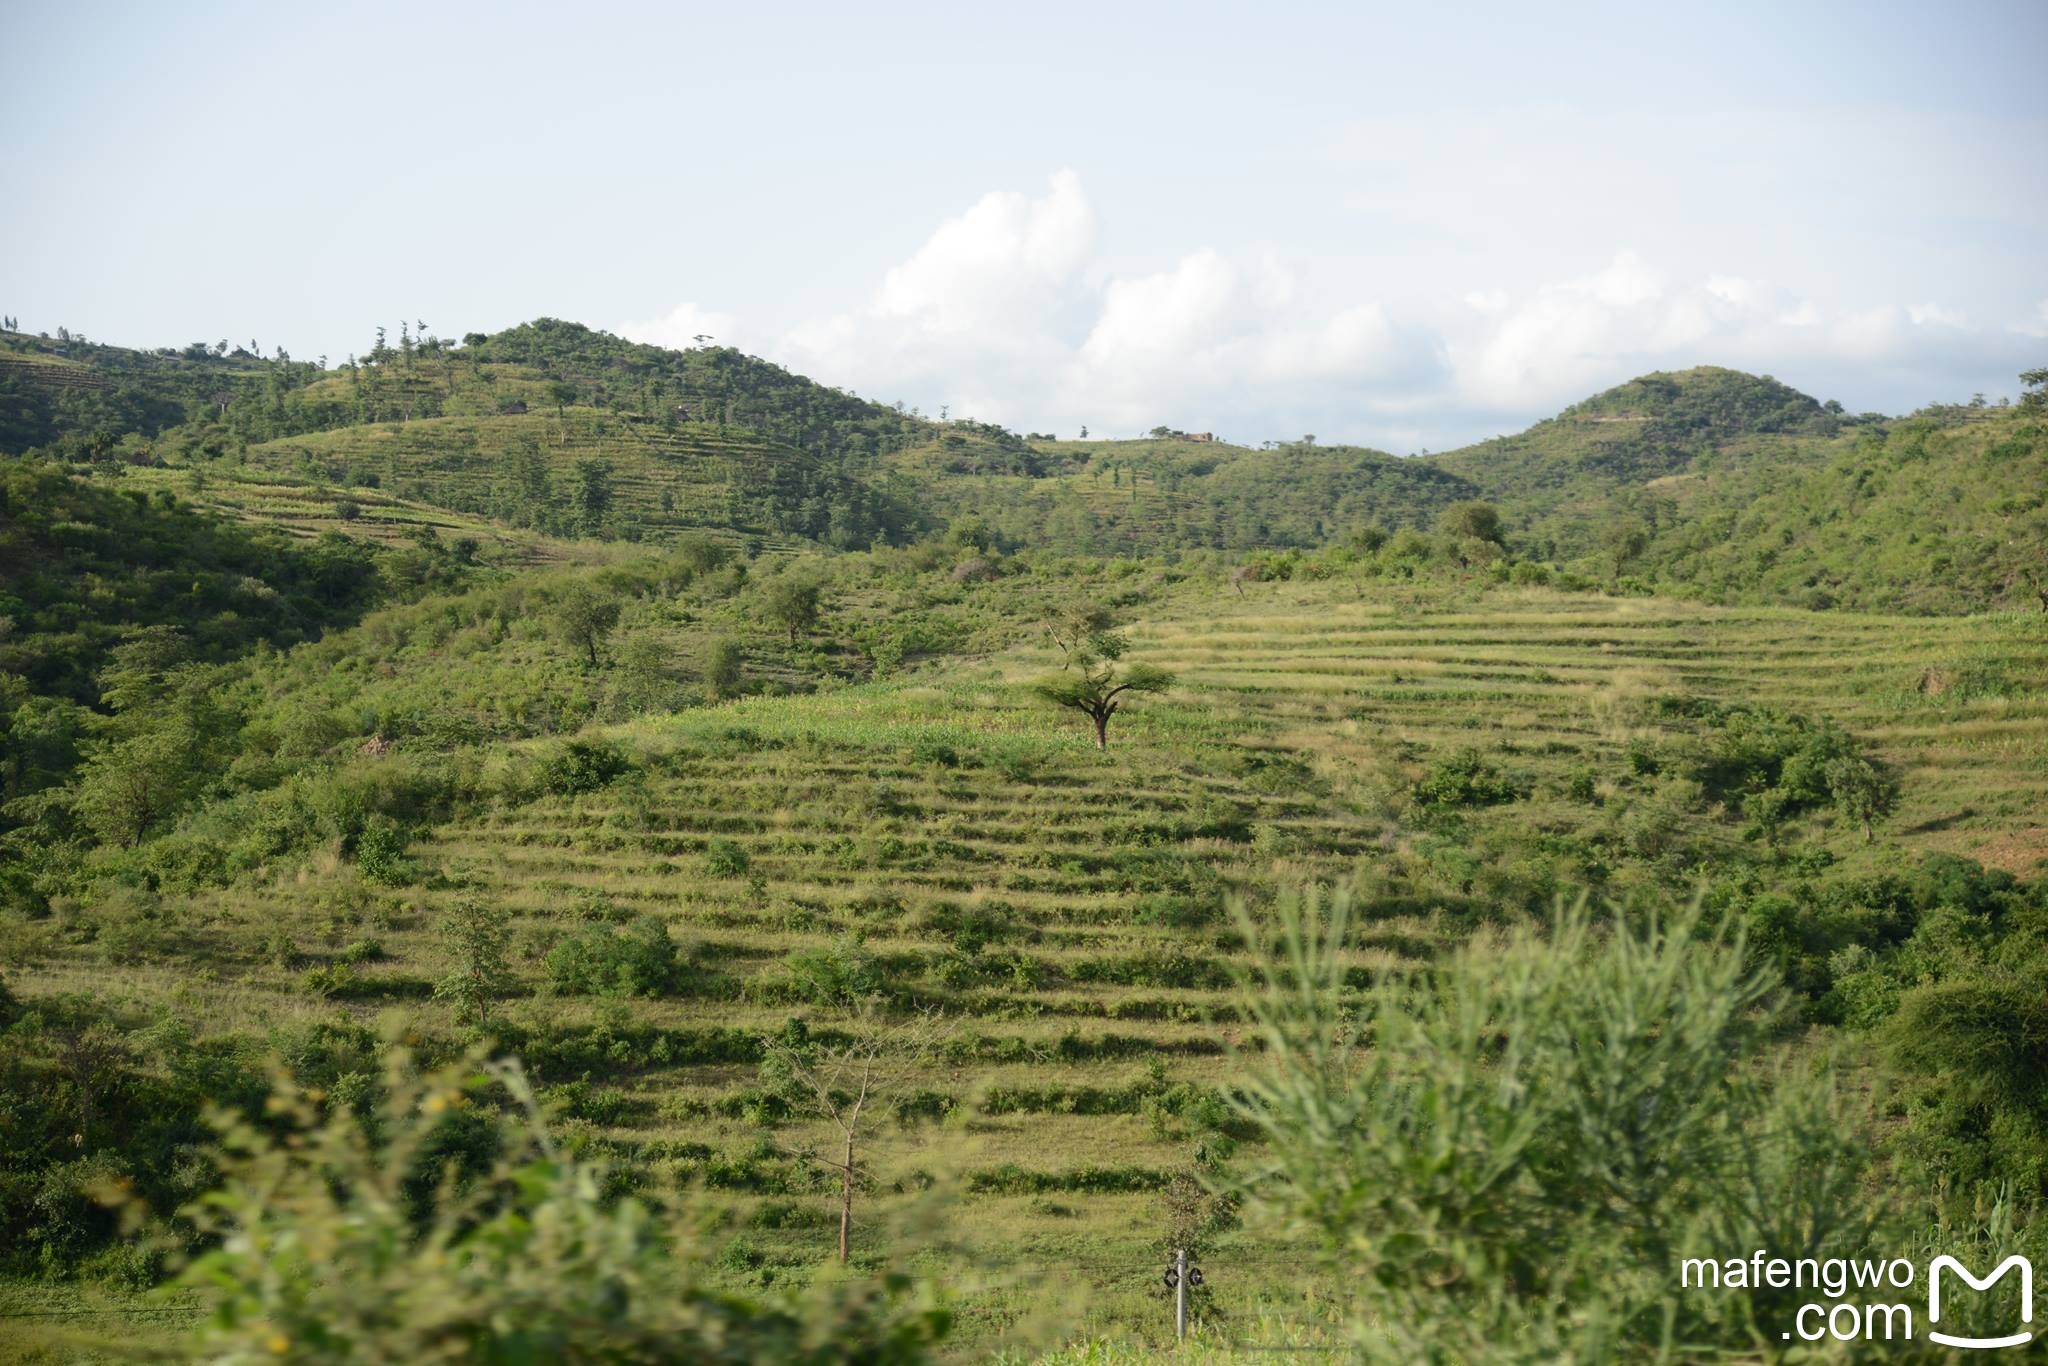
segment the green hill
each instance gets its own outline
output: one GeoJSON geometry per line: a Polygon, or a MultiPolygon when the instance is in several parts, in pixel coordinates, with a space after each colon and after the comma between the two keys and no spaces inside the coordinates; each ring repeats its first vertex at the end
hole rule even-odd
{"type": "Polygon", "coordinates": [[[2048,423],[2039,407],[1936,407],[1908,418],[1852,417],[1769,379],[1707,367],[1645,376],[1577,404],[1522,433],[1424,459],[1460,477],[1500,508],[1522,553],[1578,567],[1597,580],[1613,576],[1609,533],[1619,524],[1639,524],[1646,541],[1621,568],[1662,589],[1724,600],[1919,612],[1957,612],[2040,607],[2048,578],[2041,547],[2048,544],[2048,423]]]}
{"type": "Polygon", "coordinates": [[[890,468],[915,474],[921,498],[942,520],[973,514],[1011,543],[1086,553],[1133,554],[1200,548],[1240,551],[1318,546],[1362,526],[1428,528],[1448,504],[1477,495],[1470,481],[1433,467],[1364,448],[1287,445],[1265,450],[1172,438],[1122,441],[1001,442],[980,433],[946,432],[938,441],[891,457],[890,468]]]}
{"type": "Polygon", "coordinates": [[[1837,431],[1843,420],[1814,400],[1775,381],[1713,366],[1681,372],[1649,374],[1592,397],[1518,434],[1423,458],[1426,463],[1470,481],[1479,496],[1500,504],[1522,533],[1551,556],[1587,549],[1598,515],[1653,480],[1681,473],[1714,459],[1783,458],[1799,449],[1798,438],[1828,438],[1837,431]]]}

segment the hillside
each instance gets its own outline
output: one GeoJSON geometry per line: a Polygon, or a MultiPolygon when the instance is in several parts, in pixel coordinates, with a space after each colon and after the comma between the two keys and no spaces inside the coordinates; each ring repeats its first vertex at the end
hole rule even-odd
{"type": "Polygon", "coordinates": [[[1317,547],[1363,526],[1429,528],[1450,503],[1477,496],[1471,482],[1429,466],[1363,448],[1290,445],[1264,450],[1171,438],[1122,441],[1003,441],[978,432],[949,432],[933,443],[910,448],[890,458],[890,469],[913,476],[921,497],[942,522],[972,514],[1011,544],[1093,554],[1146,554],[1172,549],[1250,550],[1317,547]]]}
{"type": "MultiPolygon", "coordinates": [[[[974,423],[929,424],[724,352],[665,352],[548,320],[458,344],[410,336],[334,369],[281,359],[31,345],[1,375],[47,438],[0,470],[0,1356],[24,1355],[34,1323],[103,1316],[145,1347],[190,1322],[193,1300],[137,1302],[159,1266],[100,1199],[112,1189],[146,1201],[173,1246],[207,1243],[181,1207],[212,1184],[206,1106],[280,1119],[264,1096],[287,1073],[323,1124],[368,1115],[421,1067],[474,1066],[473,1050],[521,1058],[564,1157],[604,1165],[585,1201],[679,1189],[717,1219],[703,1283],[731,1297],[833,1285],[835,1124],[793,1069],[868,1037],[889,1058],[846,1227],[853,1285],[905,1260],[955,1289],[961,1351],[989,1355],[1036,1315],[1156,1343],[1160,1249],[1197,1239],[1212,1282],[1197,1311],[1254,1346],[1327,1345],[1347,1279],[1318,1268],[1295,1226],[1239,1216],[1206,1196],[1282,1155],[1241,1104],[1250,1072],[1288,1043],[1261,1026],[1255,980],[1303,899],[1346,898],[1355,918],[1328,946],[1327,1004],[1350,1022],[1467,979],[1505,937],[1563,934],[1583,896],[1610,944],[1697,902],[1671,963],[1725,961],[1783,996],[1750,1054],[1761,1076],[1835,1057],[1844,1096],[1896,1095],[1877,1119],[1844,1101],[1801,1130],[1861,1144],[1842,1193],[1902,1188],[1961,1217],[1993,1191],[2048,1201],[2048,1101],[2020,1083],[1965,1087],[1943,1042],[2033,1008],[2048,977],[2048,616],[2030,609],[2048,480],[2034,407],[1850,420],[1769,381],[1712,369],[1632,381],[1505,442],[1417,461],[1341,446],[1044,440],[974,423]]],[[[503,1099],[456,1105],[398,1191],[491,1156],[503,1099]]],[[[1644,1067],[1617,1083],[1616,1125],[1636,1123],[1644,1067]]],[[[1715,1114],[1738,1084],[1719,1053],[1702,1104],[1715,1114]]],[[[1427,1172],[1360,1186],[1426,1195],[1427,1172]]]]}
{"type": "Polygon", "coordinates": [[[1613,540],[1617,527],[1639,526],[1642,545],[1627,551],[1621,569],[1646,585],[1718,600],[1939,613],[2041,608],[2048,575],[2041,548],[2048,543],[2048,422],[2038,408],[1938,407],[1907,418],[1853,417],[1769,379],[1706,366],[1676,374],[1650,374],[1590,398],[1522,433],[1422,459],[1459,477],[1499,507],[1521,553],[1576,568],[1600,582],[1616,577],[1613,540]]]}
{"type": "MultiPolygon", "coordinates": [[[[659,557],[596,571],[548,571],[390,609],[282,658],[229,665],[218,690],[237,707],[219,775],[127,848],[103,845],[39,863],[47,914],[6,913],[10,989],[64,1030],[56,1005],[115,976],[136,1010],[96,1027],[140,1048],[152,1010],[177,1012],[176,1078],[205,1071],[216,1090],[249,1085],[227,1060],[274,1047],[315,1084],[353,1095],[370,1085],[380,1020],[444,1056],[465,1036],[456,1003],[436,990],[459,962],[448,927],[472,905],[493,909],[509,966],[487,1035],[532,1067],[562,1131],[633,1184],[689,1181],[734,1222],[725,1283],[741,1289],[806,1275],[831,1239],[816,1170],[790,1154],[823,1137],[762,1066],[764,1039],[841,1029],[848,999],[875,991],[898,1013],[934,1008],[956,1023],[944,1047],[891,1090],[857,1234],[872,1249],[948,1190],[935,1268],[998,1278],[966,1293],[965,1345],[987,1349],[1013,1315],[1088,1288],[1093,1331],[1156,1332],[1150,1281],[1164,1187],[1258,1149],[1223,1104],[1244,1032],[1234,974],[1254,961],[1229,916],[1311,881],[1353,889],[1370,909],[1345,959],[1358,985],[1433,961],[1477,930],[1536,916],[1580,886],[1629,904],[1690,897],[1706,876],[1716,908],[1782,962],[1813,1021],[1839,1019],[1852,992],[1924,971],[1958,915],[2005,884],[1971,861],[2029,874],[2048,856],[2048,640],[2034,617],[1930,621],[1436,583],[1377,584],[1344,571],[1233,591],[1219,573],[1057,560],[965,583],[923,549],[822,558],[799,569],[825,589],[819,617],[794,640],[769,613],[773,581],[659,557]],[[1176,689],[1119,717],[1107,755],[1022,685],[1060,665],[1041,623],[1075,600],[1113,603],[1136,658],[1174,670],[1176,689]],[[1904,777],[1904,795],[1872,840],[1794,767],[1847,745],[1904,777]],[[555,623],[578,589],[612,595],[622,610],[593,667],[555,623]],[[709,701],[710,657],[720,639],[740,645],[739,698],[709,701]]],[[[1208,1244],[1220,1305],[1248,1322],[1300,1300],[1299,1260],[1266,1234],[1230,1229],[1208,1244]]],[[[89,1217],[0,1204],[21,1248],[92,1248],[107,1230],[89,1217]]],[[[90,1154],[118,1165],[146,1150],[100,1127],[90,1154]]]]}
{"type": "Polygon", "coordinates": [[[1943,410],[1856,428],[1853,433],[1797,451],[1795,458],[1717,459],[1647,485],[1639,507],[1655,530],[1636,573],[1661,585],[1718,598],[1928,613],[2048,609],[2048,414],[2015,408],[1943,410]]]}
{"type": "Polygon", "coordinates": [[[1521,433],[1422,458],[1426,463],[1470,481],[1480,496],[1502,505],[1522,532],[1552,556],[1587,550],[1599,515],[1653,480],[1682,473],[1713,459],[1785,459],[1801,449],[1800,438],[1830,438],[1843,422],[1838,412],[1769,378],[1713,367],[1700,367],[1685,372],[1648,374],[1584,400],[1521,433]]]}

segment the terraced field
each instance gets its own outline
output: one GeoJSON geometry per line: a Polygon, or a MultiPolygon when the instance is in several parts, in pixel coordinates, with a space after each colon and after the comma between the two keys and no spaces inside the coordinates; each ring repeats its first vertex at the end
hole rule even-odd
{"type": "MultiPolygon", "coordinates": [[[[1516,886],[1488,864],[1497,840],[1534,831],[1558,845],[1549,870],[1563,886],[1601,876],[1578,852],[1642,799],[1626,756],[1687,728],[1647,712],[1646,699],[1678,696],[1789,707],[1855,731],[1906,772],[1906,802],[1878,844],[1817,817],[1803,834],[1844,863],[1888,858],[1892,847],[1950,850],[2024,872],[2048,855],[2048,635],[2041,618],[1887,619],[1596,597],[1288,582],[1254,586],[1242,600],[1187,583],[1133,624],[1131,655],[1177,671],[1176,692],[1117,719],[1108,754],[1016,685],[1056,663],[1031,647],[909,679],[651,717],[600,733],[632,757],[626,774],[589,792],[504,803],[443,826],[408,850],[427,878],[394,895],[332,861],[219,897],[197,917],[230,943],[282,935],[297,956],[211,970],[211,981],[144,965],[127,970],[134,989],[180,996],[203,1028],[381,1013],[445,1021],[430,986],[448,967],[438,926],[462,897],[504,907],[523,998],[506,1003],[507,1030],[563,1106],[568,1130],[649,1174],[698,1183],[742,1225],[736,1277],[802,1274],[831,1243],[828,1203],[814,1171],[788,1154],[825,1134],[776,1109],[757,1070],[761,1040],[798,1017],[827,1032],[841,1019],[819,968],[948,1019],[951,1036],[934,1061],[890,1096],[856,1251],[918,1245],[927,1263],[1001,1268],[969,1296],[972,1344],[1034,1307],[1087,1294],[1090,1322],[1158,1336],[1159,1188],[1233,1140],[1215,1092],[1229,1085],[1238,1033],[1231,973],[1248,961],[1225,902],[1311,883],[1356,887],[1371,909],[1354,954],[1361,978],[1417,961],[1513,909],[1516,886]],[[649,921],[679,949],[682,971],[651,995],[585,997],[549,966],[564,942],[603,940],[649,921]],[[1521,797],[1444,821],[1417,813],[1416,779],[1470,749],[1517,777],[1521,797]],[[1601,796],[1570,795],[1579,773],[1591,772],[1601,796]]],[[[1210,1255],[1212,1293],[1243,1323],[1294,1324],[1318,1302],[1282,1246],[1233,1233],[1210,1255]]],[[[83,985],[96,966],[56,959],[38,970],[38,990],[83,985]]],[[[1739,841],[1732,816],[1692,815],[1695,848],[1739,841]]],[[[1609,890],[1687,884],[1621,870],[1609,890]]]]}
{"type": "Polygon", "coordinates": [[[448,542],[463,537],[476,538],[490,560],[513,564],[602,563],[620,553],[621,547],[601,542],[562,540],[370,488],[348,487],[256,469],[225,467],[124,467],[113,482],[118,488],[168,492],[205,511],[251,525],[277,527],[304,541],[332,532],[391,546],[411,541],[423,527],[448,542]]]}
{"type": "Polygon", "coordinates": [[[515,448],[528,445],[542,455],[553,487],[562,498],[575,489],[579,462],[598,458],[610,463],[616,507],[653,536],[694,528],[733,528],[783,547],[793,542],[775,532],[764,511],[770,501],[792,506],[810,490],[838,486],[809,456],[738,429],[692,422],[671,427],[631,415],[572,408],[563,412],[433,417],[344,428],[254,445],[245,458],[255,467],[331,484],[368,485],[401,498],[476,516],[491,516],[504,505],[507,456],[515,448]]]}

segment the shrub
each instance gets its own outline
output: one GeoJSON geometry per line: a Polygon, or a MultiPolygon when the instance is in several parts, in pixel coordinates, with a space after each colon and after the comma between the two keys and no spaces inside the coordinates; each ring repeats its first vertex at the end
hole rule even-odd
{"type": "Polygon", "coordinates": [[[1752,1351],[1759,1329],[1788,1325],[1807,1292],[1758,1286],[1717,1296],[1672,1295],[1672,1267],[1696,1248],[1765,1248],[1818,1258],[1876,1255],[1896,1234],[1866,1183],[1865,1125],[1808,1072],[1779,1083],[1767,1062],[1779,996],[1774,978],[1750,967],[1740,941],[1705,937],[1698,912],[1596,932],[1583,910],[1562,914],[1550,939],[1525,930],[1502,944],[1475,944],[1424,976],[1386,982],[1356,997],[1346,990],[1347,905],[1285,902],[1249,1006],[1263,1052],[1237,1108],[1266,1140],[1271,1168],[1248,1192],[1259,1212],[1310,1233],[1326,1270],[1350,1289],[1351,1345],[1362,1358],[1434,1360],[1519,1360],[1648,1359],[1752,1351]]]}
{"type": "Polygon", "coordinates": [[[784,958],[791,988],[800,999],[822,1006],[846,1005],[876,994],[882,987],[882,976],[873,959],[856,936],[844,935],[828,945],[794,951],[784,958]]]}
{"type": "Polygon", "coordinates": [[[573,795],[598,790],[628,771],[632,763],[623,750],[611,744],[571,741],[542,759],[537,780],[544,791],[557,795],[573,795]]]}
{"type": "Polygon", "coordinates": [[[387,816],[376,814],[368,818],[356,842],[355,851],[358,869],[366,880],[383,885],[402,885],[414,881],[418,875],[417,865],[403,856],[408,840],[405,832],[387,816]]]}
{"type": "Polygon", "coordinates": [[[673,989],[682,977],[682,964],[675,944],[660,921],[641,916],[622,928],[599,924],[553,947],[544,961],[554,985],[563,992],[603,996],[656,996],[673,989]]]}
{"type": "Polygon", "coordinates": [[[1414,800],[1425,807],[1448,808],[1497,804],[1519,799],[1523,792],[1521,786],[1498,771],[1474,748],[1460,751],[1436,763],[1413,787],[1414,800]]]}
{"type": "Polygon", "coordinates": [[[529,1362],[917,1362],[928,1360],[951,1323],[932,1295],[897,1275],[851,1279],[822,1275],[802,1294],[753,1301],[712,1287],[713,1253],[675,1221],[635,1199],[609,1197],[617,1179],[602,1163],[579,1160],[551,1140],[530,1088],[514,1063],[484,1066],[491,1092],[468,1080],[474,1068],[409,1081],[394,1067],[389,1097],[373,1125],[344,1109],[328,1114],[288,1087],[273,1098],[274,1127],[221,1119],[224,1183],[198,1210],[216,1248],[186,1268],[181,1282],[205,1309],[192,1331],[191,1352],[215,1360],[529,1362]],[[450,1114],[470,1115],[489,1137],[493,1158],[468,1184],[435,1183],[423,1207],[414,1208],[412,1174],[437,1153],[450,1114]],[[496,1101],[512,1106],[504,1119],[487,1108],[496,1101]]]}
{"type": "Polygon", "coordinates": [[[704,855],[706,872],[715,877],[728,878],[745,875],[750,866],[750,858],[745,848],[733,840],[720,837],[709,840],[704,855]]]}

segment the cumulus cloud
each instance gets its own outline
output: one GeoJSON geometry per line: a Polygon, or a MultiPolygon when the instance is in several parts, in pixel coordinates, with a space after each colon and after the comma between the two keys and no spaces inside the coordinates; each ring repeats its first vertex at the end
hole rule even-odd
{"type": "Polygon", "coordinates": [[[686,349],[699,344],[700,337],[720,345],[744,345],[740,325],[732,315],[707,309],[693,302],[685,302],[676,306],[660,318],[623,324],[617,329],[620,335],[632,340],[673,349],[686,349]]]}
{"type": "MultiPolygon", "coordinates": [[[[1986,329],[1941,300],[1834,308],[1781,283],[1727,271],[1684,276],[1634,249],[1618,249],[1596,270],[1518,284],[1445,284],[1436,298],[1333,287],[1302,264],[1197,246],[1153,270],[1113,272],[1100,255],[1097,215],[1076,173],[1062,169],[1036,194],[994,191],[936,227],[914,253],[886,272],[861,307],[804,321],[763,346],[763,354],[825,382],[1023,428],[1130,433],[1162,422],[1251,440],[1308,430],[1399,449],[1446,445],[1522,425],[1645,370],[1712,363],[1774,373],[1823,397],[1860,398],[1852,385],[1873,375],[1929,386],[1922,400],[1953,396],[2008,361],[2022,337],[2048,336],[2048,300],[2023,321],[1986,329]]],[[[734,342],[742,326],[728,315],[685,303],[665,317],[623,329],[639,339],[683,346],[701,332],[734,342]]]]}
{"type": "Polygon", "coordinates": [[[1073,170],[1063,170],[1052,175],[1046,195],[1035,200],[1017,192],[990,192],[964,213],[942,224],[913,256],[887,273],[875,298],[873,312],[877,317],[909,320],[931,331],[967,335],[1014,327],[1025,320],[1048,321],[1048,309],[1094,253],[1096,217],[1073,170]]]}

